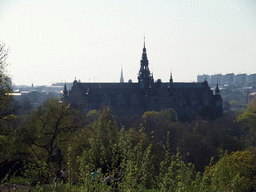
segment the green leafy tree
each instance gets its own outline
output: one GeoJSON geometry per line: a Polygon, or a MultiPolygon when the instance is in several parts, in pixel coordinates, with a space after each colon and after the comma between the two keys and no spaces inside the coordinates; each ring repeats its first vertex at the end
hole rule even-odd
{"type": "MultiPolygon", "coordinates": [[[[17,147],[15,144],[15,130],[17,126],[18,121],[18,117],[14,115],[13,114],[15,110],[15,106],[13,103],[12,90],[12,86],[10,78],[6,74],[6,70],[7,64],[6,60],[8,55],[8,51],[5,46],[1,41],[0,44],[0,164],[2,165],[6,163],[11,165],[10,168],[17,164],[17,147]]],[[[6,174],[12,170],[7,170],[8,168],[4,166],[2,166],[4,167],[0,166],[0,178],[5,176],[5,174],[6,174]]]]}
{"type": "Polygon", "coordinates": [[[10,78],[6,75],[6,67],[7,65],[6,60],[8,55],[8,51],[3,43],[0,42],[0,118],[4,117],[10,114],[12,109],[10,106],[13,100],[12,95],[11,97],[12,90],[12,86],[10,78]]]}
{"type": "Polygon", "coordinates": [[[123,179],[124,183],[122,185],[122,191],[131,190],[136,190],[148,189],[154,186],[155,181],[154,178],[155,168],[154,160],[155,158],[159,159],[161,157],[155,157],[152,148],[153,144],[149,142],[147,137],[145,133],[141,130],[138,132],[132,129],[126,132],[122,129],[119,134],[119,141],[118,145],[120,149],[121,164],[119,169],[123,171],[123,179]]]}
{"type": "Polygon", "coordinates": [[[29,110],[31,110],[33,108],[30,100],[26,97],[22,99],[20,105],[19,114],[21,114],[21,115],[29,110]]]}
{"type": "Polygon", "coordinates": [[[10,161],[14,160],[18,158],[17,150],[17,146],[15,144],[16,133],[15,130],[17,126],[19,119],[17,116],[13,115],[9,115],[5,117],[4,116],[1,120],[0,118],[0,128],[1,126],[0,133],[0,163],[6,161],[6,160],[10,161]]]}
{"type": "Polygon", "coordinates": [[[239,122],[243,128],[244,134],[243,138],[248,147],[251,146],[256,146],[256,99],[254,99],[252,103],[249,105],[248,106],[245,112],[238,116],[236,120],[237,120],[238,124],[239,122]]]}
{"type": "Polygon", "coordinates": [[[232,101],[231,100],[229,104],[232,105],[237,105],[239,103],[237,101],[233,100],[232,101]]]}
{"type": "Polygon", "coordinates": [[[36,156],[38,160],[47,159],[57,149],[61,147],[63,143],[69,142],[72,138],[72,134],[76,133],[83,125],[83,120],[80,112],[75,109],[69,107],[68,103],[59,103],[58,98],[48,100],[28,115],[23,118],[18,128],[17,133],[17,138],[21,145],[24,144],[29,148],[32,153],[36,156]]]}
{"type": "Polygon", "coordinates": [[[150,133],[152,131],[156,130],[158,125],[158,112],[154,111],[146,111],[142,116],[141,118],[143,127],[145,128],[146,133],[150,133]]]}
{"type": "Polygon", "coordinates": [[[87,115],[88,120],[90,123],[95,121],[98,120],[99,114],[100,113],[96,110],[92,110],[88,112],[87,115]]]}
{"type": "Polygon", "coordinates": [[[116,123],[113,118],[111,112],[109,108],[104,108],[101,113],[99,117],[97,122],[95,122],[93,126],[88,128],[91,130],[91,138],[89,139],[90,147],[88,154],[91,158],[91,162],[95,165],[96,168],[101,167],[104,173],[105,172],[111,167],[112,158],[114,154],[113,150],[118,140],[117,133],[118,135],[117,127],[116,123]]]}
{"type": "Polygon", "coordinates": [[[256,157],[251,152],[247,151],[238,151],[236,152],[232,152],[230,155],[226,154],[214,165],[207,167],[204,173],[204,177],[209,179],[210,185],[213,190],[218,191],[253,191],[256,186],[256,157]]]}
{"type": "Polygon", "coordinates": [[[170,133],[168,141],[170,146],[170,150],[174,153],[176,152],[177,145],[176,144],[179,139],[178,137],[178,133],[181,125],[177,117],[176,111],[171,108],[163,110],[162,109],[159,113],[158,111],[158,118],[157,116],[158,122],[158,127],[155,131],[154,129],[154,135],[155,141],[159,142],[157,143],[162,143],[166,145],[167,145],[166,140],[167,142],[167,134],[165,133],[169,132],[170,133]]]}
{"type": "Polygon", "coordinates": [[[171,124],[177,122],[178,120],[176,112],[171,108],[163,110],[162,109],[159,113],[158,111],[158,118],[162,125],[163,124],[171,124]]]}
{"type": "Polygon", "coordinates": [[[176,113],[173,109],[169,108],[169,109],[159,111],[161,112],[151,111],[147,111],[142,115],[141,119],[142,125],[145,130],[146,133],[156,132],[156,136],[157,135],[163,131],[166,136],[166,132],[169,131],[170,127],[178,124],[176,124],[178,121],[176,113]]]}
{"type": "Polygon", "coordinates": [[[158,189],[159,187],[161,191],[189,191],[193,189],[194,188],[193,183],[194,178],[195,180],[196,174],[194,168],[192,164],[186,164],[182,159],[182,158],[178,152],[176,155],[172,155],[169,160],[170,160],[169,166],[165,167],[164,168],[165,162],[165,161],[161,162],[161,169],[160,174],[158,178],[158,189]]]}

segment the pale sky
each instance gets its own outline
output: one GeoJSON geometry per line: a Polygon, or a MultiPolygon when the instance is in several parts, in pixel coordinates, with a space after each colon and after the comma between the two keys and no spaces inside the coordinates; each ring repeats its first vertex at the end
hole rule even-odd
{"type": "Polygon", "coordinates": [[[23,84],[30,85],[49,85],[56,82],[73,82],[75,77],[83,82],[119,82],[122,66],[125,83],[131,78],[133,82],[137,82],[137,76],[140,66],[144,37],[145,33],[146,45],[150,71],[154,73],[154,80],[161,79],[165,82],[169,80],[171,70],[172,71],[174,82],[189,82],[196,81],[198,74],[239,73],[245,73],[249,74],[256,73],[256,0],[103,0],[4,0],[0,0],[0,41],[5,43],[10,52],[7,60],[9,64],[7,69],[14,84],[19,85],[23,84]]]}

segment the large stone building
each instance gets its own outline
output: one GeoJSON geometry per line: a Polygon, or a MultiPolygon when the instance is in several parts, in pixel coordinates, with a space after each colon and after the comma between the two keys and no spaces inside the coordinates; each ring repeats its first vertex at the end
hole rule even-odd
{"type": "Polygon", "coordinates": [[[184,121],[188,121],[195,118],[197,115],[207,118],[214,119],[222,115],[222,99],[217,85],[215,92],[213,92],[208,85],[207,81],[199,83],[179,83],[173,82],[172,76],[171,74],[169,82],[161,82],[161,80],[154,81],[153,75],[150,73],[146,50],[144,41],[144,46],[142,56],[140,63],[140,68],[138,76],[138,82],[134,83],[130,81],[128,83],[124,83],[122,74],[121,73],[120,83],[80,83],[75,80],[71,89],[68,91],[65,84],[63,95],[65,100],[72,104],[70,106],[80,106],[86,110],[99,109],[103,106],[110,106],[116,115],[121,115],[142,114],[146,111],[159,111],[163,109],[173,108],[177,113],[180,120],[184,121]]]}

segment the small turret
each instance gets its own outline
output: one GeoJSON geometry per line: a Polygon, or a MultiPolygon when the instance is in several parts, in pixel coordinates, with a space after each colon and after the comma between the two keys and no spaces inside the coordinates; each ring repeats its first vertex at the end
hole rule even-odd
{"type": "Polygon", "coordinates": [[[76,86],[77,85],[77,81],[75,76],[75,79],[73,83],[73,86],[76,86]]]}
{"type": "Polygon", "coordinates": [[[220,93],[220,89],[219,91],[218,83],[215,90],[215,93],[214,97],[216,108],[218,112],[218,114],[219,118],[222,114],[223,108],[222,103],[222,99],[220,93]]]}
{"type": "Polygon", "coordinates": [[[68,93],[66,83],[64,84],[63,97],[63,101],[67,101],[68,95],[68,93]]]}
{"type": "Polygon", "coordinates": [[[172,72],[170,74],[170,84],[172,84],[173,83],[172,72]]]}
{"type": "Polygon", "coordinates": [[[152,86],[154,83],[153,73],[152,71],[151,82],[152,86]]]}
{"type": "Polygon", "coordinates": [[[220,91],[218,86],[218,82],[217,84],[215,92],[215,95],[220,95],[220,91]]]}
{"type": "Polygon", "coordinates": [[[205,81],[203,83],[205,87],[208,87],[208,83],[205,77],[205,81]]]}
{"type": "Polygon", "coordinates": [[[67,90],[66,83],[65,83],[63,92],[63,96],[67,96],[68,92],[67,90]]]}

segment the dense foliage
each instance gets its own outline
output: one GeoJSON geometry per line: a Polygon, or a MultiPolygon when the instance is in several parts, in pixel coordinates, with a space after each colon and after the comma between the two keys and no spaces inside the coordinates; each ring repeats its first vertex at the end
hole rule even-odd
{"type": "Polygon", "coordinates": [[[107,106],[99,111],[94,110],[87,113],[70,107],[67,103],[61,102],[57,99],[52,99],[35,109],[26,111],[20,116],[10,116],[2,118],[1,131],[1,164],[9,162],[13,165],[8,168],[17,172],[5,172],[9,177],[2,177],[2,183],[7,182],[20,175],[24,178],[29,186],[37,185],[34,190],[38,189],[38,183],[43,188],[52,184],[51,190],[92,191],[96,189],[102,191],[117,189],[123,191],[132,190],[130,191],[148,190],[152,189],[162,191],[252,191],[256,186],[255,180],[256,174],[254,145],[248,140],[249,134],[253,132],[255,120],[253,114],[255,108],[253,104],[242,114],[230,113],[214,121],[208,121],[197,119],[189,123],[180,123],[172,109],[163,110],[159,112],[151,111],[147,112],[132,123],[127,121],[130,127],[126,127],[124,120],[122,128],[118,128],[119,117],[113,115],[107,106]],[[67,171],[67,184],[55,184],[56,171],[65,167],[67,171]],[[50,159],[59,148],[63,157],[61,165],[50,159]],[[97,171],[96,179],[91,179],[92,171],[97,171]],[[19,166],[14,166],[19,162],[19,166]],[[112,179],[106,180],[107,177],[112,179]]]}

